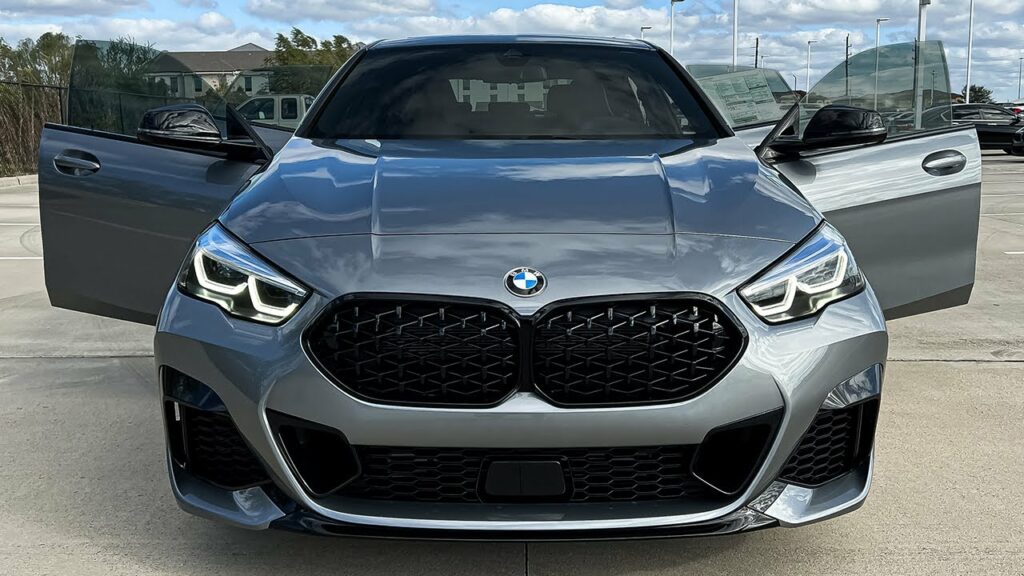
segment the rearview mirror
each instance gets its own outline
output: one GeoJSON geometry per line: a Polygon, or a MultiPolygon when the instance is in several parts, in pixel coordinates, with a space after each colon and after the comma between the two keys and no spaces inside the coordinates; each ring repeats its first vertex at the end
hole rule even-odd
{"type": "Polygon", "coordinates": [[[888,132],[881,115],[875,111],[850,106],[836,105],[828,105],[817,111],[808,123],[801,138],[793,137],[781,137],[771,144],[772,149],[784,153],[797,151],[882,143],[886,139],[888,132]]]}
{"type": "Polygon", "coordinates": [[[216,148],[222,141],[221,134],[211,113],[200,105],[194,104],[177,104],[148,110],[143,114],[137,133],[139,139],[145,142],[191,148],[216,148]]]}

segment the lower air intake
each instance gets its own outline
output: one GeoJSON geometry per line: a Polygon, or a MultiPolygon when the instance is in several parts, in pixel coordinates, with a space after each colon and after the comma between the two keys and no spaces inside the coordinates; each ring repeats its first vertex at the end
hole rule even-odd
{"type": "Polygon", "coordinates": [[[210,388],[196,380],[164,366],[163,370],[165,397],[164,404],[169,446],[173,463],[199,479],[224,489],[235,490],[266,484],[271,481],[262,464],[246,443],[220,399],[210,388]]]}
{"type": "Polygon", "coordinates": [[[779,479],[784,481],[807,486],[818,486],[844,475],[870,454],[879,405],[878,400],[870,400],[845,408],[820,410],[783,469],[779,479]]]}
{"type": "Polygon", "coordinates": [[[690,466],[695,446],[668,446],[633,448],[501,449],[475,448],[412,448],[369,446],[356,446],[355,450],[361,466],[362,475],[340,490],[340,495],[356,498],[406,501],[475,503],[494,500],[483,493],[483,476],[491,461],[563,462],[567,490],[561,500],[571,502],[618,502],[679,499],[685,497],[716,497],[714,492],[691,475],[690,466]]]}

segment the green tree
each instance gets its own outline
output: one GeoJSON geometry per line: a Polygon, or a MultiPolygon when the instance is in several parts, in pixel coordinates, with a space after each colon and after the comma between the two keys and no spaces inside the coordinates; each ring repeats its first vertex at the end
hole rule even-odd
{"type": "MultiPolygon", "coordinates": [[[[982,86],[972,84],[970,88],[971,92],[970,101],[973,103],[994,103],[992,96],[992,91],[982,86]]],[[[960,95],[966,97],[967,90],[966,85],[960,95]]]]}
{"type": "Polygon", "coordinates": [[[23,39],[12,46],[0,37],[0,129],[0,177],[34,172],[38,156],[39,134],[45,122],[58,122],[62,120],[62,88],[67,86],[71,68],[72,40],[64,34],[45,33],[37,39],[23,39]]]}
{"type": "Polygon", "coordinates": [[[356,51],[357,47],[343,35],[335,35],[330,39],[319,42],[315,38],[304,33],[298,27],[293,27],[288,37],[280,33],[276,35],[275,46],[273,53],[266,61],[267,65],[276,66],[301,65],[325,65],[338,69],[356,51]]]}
{"type": "Polygon", "coordinates": [[[12,47],[0,36],[0,80],[23,83],[42,84],[57,86],[67,86],[73,51],[73,40],[65,34],[46,32],[37,39],[23,39],[12,47]]]}

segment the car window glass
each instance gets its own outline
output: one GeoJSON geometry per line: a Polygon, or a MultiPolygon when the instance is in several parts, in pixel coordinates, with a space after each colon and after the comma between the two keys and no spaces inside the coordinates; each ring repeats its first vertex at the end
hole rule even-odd
{"type": "Polygon", "coordinates": [[[281,118],[285,120],[290,120],[298,118],[298,99],[290,97],[288,98],[283,98],[280,100],[281,104],[281,118]]]}
{"type": "Polygon", "coordinates": [[[230,104],[238,108],[254,98],[262,98],[259,105],[248,105],[244,116],[253,122],[278,127],[282,120],[265,97],[276,94],[292,94],[292,117],[283,128],[291,132],[303,114],[296,104],[300,97],[311,101],[336,70],[329,66],[271,66],[229,74],[198,73],[173,54],[121,40],[113,41],[77,40],[73,54],[68,92],[68,124],[77,127],[134,136],[144,113],[150,109],[174,104],[197,103],[210,110],[226,137],[226,106],[230,104]]]}
{"type": "Polygon", "coordinates": [[[656,51],[592,46],[481,44],[477,45],[406,48],[382,48],[370,51],[324,105],[324,109],[309,133],[314,138],[382,139],[391,138],[548,138],[600,139],[615,138],[688,138],[718,134],[693,95],[671,67],[656,51]]]}
{"type": "Polygon", "coordinates": [[[275,103],[273,98],[255,98],[242,103],[238,108],[238,110],[246,120],[275,120],[274,107],[275,103]]]}
{"type": "Polygon", "coordinates": [[[68,124],[77,127],[134,136],[144,113],[149,109],[181,103],[197,103],[208,105],[220,100],[214,87],[178,60],[165,52],[119,40],[106,42],[77,40],[73,54],[68,91],[68,124]]]}
{"type": "Polygon", "coordinates": [[[696,64],[687,66],[687,70],[695,77],[701,87],[733,128],[739,129],[752,126],[778,122],[798,99],[800,95],[792,90],[777,71],[769,69],[723,65],[696,64]]]}
{"type": "Polygon", "coordinates": [[[1006,110],[995,108],[989,108],[987,107],[982,110],[986,119],[1008,122],[1012,121],[1015,117],[1013,114],[1006,110]]]}
{"type": "Polygon", "coordinates": [[[336,71],[333,67],[322,65],[270,66],[246,71],[239,75],[225,90],[225,100],[241,111],[243,106],[255,99],[265,99],[269,96],[280,96],[280,109],[277,115],[266,114],[261,118],[243,114],[251,124],[290,131],[294,130],[305,111],[298,108],[299,98],[311,104],[314,94],[318,94],[336,71]]]}
{"type": "Polygon", "coordinates": [[[965,120],[981,120],[982,116],[978,108],[972,107],[961,106],[953,108],[953,119],[958,121],[965,120]]]}
{"type": "Polygon", "coordinates": [[[913,42],[889,45],[856,54],[836,67],[814,86],[801,105],[801,133],[808,120],[821,108],[830,104],[837,104],[877,110],[885,121],[891,137],[944,128],[950,125],[949,116],[944,113],[949,111],[952,103],[947,62],[941,41],[928,41],[920,44],[920,67],[914,67],[919,46],[913,42]],[[915,94],[920,102],[920,110],[915,105],[915,94]]]}

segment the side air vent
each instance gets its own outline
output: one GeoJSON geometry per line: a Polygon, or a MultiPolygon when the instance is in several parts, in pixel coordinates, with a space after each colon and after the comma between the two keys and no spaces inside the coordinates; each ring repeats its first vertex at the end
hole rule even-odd
{"type": "Polygon", "coordinates": [[[164,385],[164,413],[169,447],[173,463],[199,479],[228,490],[237,490],[269,483],[270,479],[263,465],[245,441],[232,420],[220,398],[208,387],[194,379],[168,367],[163,367],[161,371],[164,385]]]}
{"type": "Polygon", "coordinates": [[[773,441],[784,411],[780,409],[716,428],[709,432],[700,446],[694,459],[692,469],[693,475],[713,488],[727,495],[736,494],[746,487],[764,460],[773,441]]]}
{"type": "Polygon", "coordinates": [[[879,407],[879,400],[873,399],[844,408],[820,410],[796,449],[787,462],[780,476],[780,480],[811,487],[818,486],[846,474],[870,454],[879,407]]]}
{"type": "Polygon", "coordinates": [[[275,434],[277,441],[291,468],[309,494],[315,497],[323,497],[338,490],[360,473],[358,463],[350,446],[342,433],[332,428],[274,411],[268,411],[268,420],[275,434]]]}

